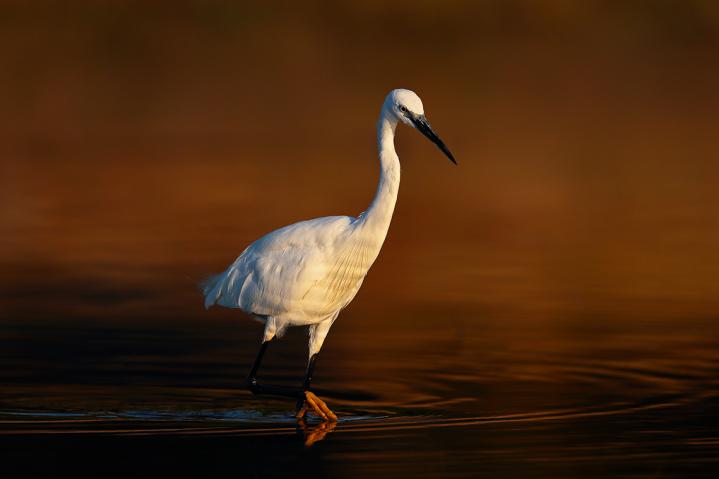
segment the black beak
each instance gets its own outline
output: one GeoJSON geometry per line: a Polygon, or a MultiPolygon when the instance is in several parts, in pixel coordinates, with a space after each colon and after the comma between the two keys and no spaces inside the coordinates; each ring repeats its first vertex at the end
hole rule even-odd
{"type": "Polygon", "coordinates": [[[419,131],[430,140],[437,145],[440,150],[456,165],[457,163],[453,155],[448,148],[435,132],[432,129],[429,123],[424,115],[418,115],[414,116],[411,116],[410,119],[418,131],[419,131]]]}

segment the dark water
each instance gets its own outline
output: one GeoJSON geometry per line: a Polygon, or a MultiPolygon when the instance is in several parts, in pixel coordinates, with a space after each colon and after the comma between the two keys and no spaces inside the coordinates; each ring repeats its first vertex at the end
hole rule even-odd
{"type": "MultiPolygon", "coordinates": [[[[78,321],[59,324],[49,321],[1,322],[0,448],[3,465],[23,477],[54,477],[62,473],[145,476],[183,472],[251,477],[296,476],[304,473],[322,477],[385,477],[408,476],[464,477],[531,476],[560,477],[707,477],[719,468],[719,336],[712,320],[687,320],[678,324],[636,319],[626,321],[573,318],[550,327],[465,312],[409,312],[402,325],[416,313],[415,327],[398,327],[391,316],[375,318],[368,329],[350,327],[362,319],[349,311],[330,336],[315,374],[318,391],[341,417],[335,426],[312,420],[300,425],[293,418],[290,400],[254,397],[238,388],[255,354],[260,327],[250,322],[209,319],[163,321],[78,321]],[[374,326],[386,319],[382,332],[374,326]]],[[[281,342],[273,345],[260,376],[267,381],[291,384],[299,382],[304,362],[305,331],[294,330],[281,342]]]]}

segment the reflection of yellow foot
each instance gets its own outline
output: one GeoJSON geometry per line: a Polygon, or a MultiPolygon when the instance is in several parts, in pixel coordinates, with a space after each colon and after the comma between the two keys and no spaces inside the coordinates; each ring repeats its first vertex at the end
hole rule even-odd
{"type": "Polygon", "coordinates": [[[301,430],[305,440],[304,444],[306,447],[310,447],[316,442],[323,440],[328,433],[332,432],[335,429],[337,422],[322,422],[313,427],[309,427],[303,418],[298,418],[298,431],[301,430]]]}
{"type": "Polygon", "coordinates": [[[301,409],[297,412],[296,417],[299,419],[304,418],[307,413],[311,412],[323,419],[325,421],[337,422],[337,417],[328,407],[324,401],[323,401],[313,393],[309,391],[305,391],[305,399],[301,409]]]}

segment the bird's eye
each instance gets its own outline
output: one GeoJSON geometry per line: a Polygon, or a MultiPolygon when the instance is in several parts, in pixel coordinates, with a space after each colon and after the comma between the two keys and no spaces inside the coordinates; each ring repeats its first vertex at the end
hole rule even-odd
{"type": "Polygon", "coordinates": [[[404,113],[408,112],[406,107],[402,105],[402,106],[399,107],[400,111],[404,113]]]}

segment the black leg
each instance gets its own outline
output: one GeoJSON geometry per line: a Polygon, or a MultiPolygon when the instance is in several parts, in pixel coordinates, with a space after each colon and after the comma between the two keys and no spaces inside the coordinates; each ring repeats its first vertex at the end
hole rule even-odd
{"type": "Polygon", "coordinates": [[[316,361],[318,357],[318,354],[314,354],[310,359],[306,373],[303,385],[304,389],[307,390],[310,388],[313,373],[315,366],[316,361]]]}
{"type": "MultiPolygon", "coordinates": [[[[306,391],[310,389],[311,383],[316,361],[318,357],[318,354],[315,354],[310,358],[303,384],[303,390],[306,391]]],[[[298,401],[296,405],[296,411],[299,412],[302,407],[304,403],[304,394],[298,401]]]]}
{"type": "Polygon", "coordinates": [[[268,346],[269,341],[262,343],[262,345],[245,384],[248,389],[254,394],[267,394],[287,397],[297,399],[297,412],[296,416],[299,420],[306,414],[308,410],[321,417],[324,421],[337,421],[337,417],[327,406],[321,399],[309,391],[310,388],[315,365],[318,355],[316,354],[311,357],[307,369],[302,388],[293,388],[271,385],[264,385],[258,384],[256,377],[262,360],[268,346]],[[307,409],[303,409],[304,405],[307,400],[307,409]]]}
{"type": "Polygon", "coordinates": [[[271,340],[262,343],[262,344],[245,384],[248,389],[254,394],[267,394],[283,396],[298,399],[304,399],[304,391],[296,388],[292,388],[270,385],[261,385],[257,383],[256,376],[267,348],[271,340]]]}
{"type": "Polygon", "coordinates": [[[251,389],[257,385],[256,377],[258,370],[268,346],[271,340],[262,343],[261,347],[256,358],[246,382],[247,386],[251,389]]]}

